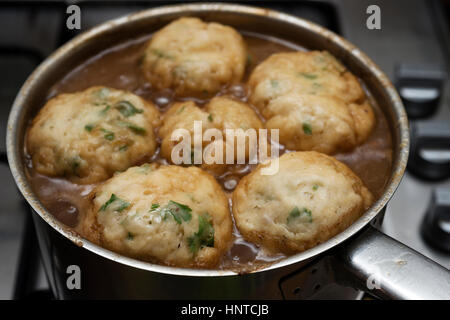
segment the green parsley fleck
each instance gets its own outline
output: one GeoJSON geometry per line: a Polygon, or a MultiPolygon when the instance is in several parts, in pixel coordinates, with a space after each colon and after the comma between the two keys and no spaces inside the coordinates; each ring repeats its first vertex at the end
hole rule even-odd
{"type": "Polygon", "coordinates": [[[115,194],[112,194],[109,200],[106,202],[100,207],[99,211],[105,211],[108,206],[116,200],[118,199],[115,194]]]}
{"type": "Polygon", "coordinates": [[[102,116],[107,115],[105,114],[109,111],[110,107],[108,104],[105,108],[100,111],[100,115],[102,116]]]}
{"type": "Polygon", "coordinates": [[[312,128],[310,124],[306,122],[303,122],[302,126],[303,130],[303,132],[307,135],[312,135],[312,128]]]}
{"type": "Polygon", "coordinates": [[[138,66],[142,66],[143,63],[146,57],[146,56],[145,52],[143,55],[141,55],[137,61],[138,66]]]}
{"type": "Polygon", "coordinates": [[[151,210],[150,208],[149,212],[154,211],[160,207],[160,205],[156,203],[155,203],[151,205],[151,210]]]}
{"type": "Polygon", "coordinates": [[[171,55],[167,53],[162,50],[158,49],[152,49],[151,52],[159,58],[163,58],[166,59],[174,60],[174,57],[171,55]]]}
{"type": "Polygon", "coordinates": [[[315,191],[320,187],[317,185],[313,185],[312,189],[315,191]]]}
{"type": "Polygon", "coordinates": [[[108,88],[103,87],[103,88],[100,89],[94,92],[94,93],[98,98],[103,99],[107,98],[110,92],[108,88]]]}
{"type": "Polygon", "coordinates": [[[209,122],[213,122],[213,118],[211,114],[208,115],[208,120],[209,122]]]}
{"type": "Polygon", "coordinates": [[[110,141],[114,140],[115,136],[114,132],[107,130],[103,128],[99,129],[104,133],[105,133],[104,138],[109,141],[110,141]]]}
{"type": "Polygon", "coordinates": [[[167,213],[171,214],[174,219],[178,224],[182,224],[182,220],[186,221],[190,221],[192,217],[192,209],[189,207],[180,203],[170,200],[168,204],[164,209],[163,211],[167,214],[167,213]]]}
{"type": "Polygon", "coordinates": [[[278,80],[275,80],[274,79],[270,80],[270,81],[272,88],[276,88],[280,85],[279,84],[278,80]]]}
{"type": "Polygon", "coordinates": [[[184,220],[186,222],[191,220],[192,216],[192,210],[189,206],[170,200],[166,206],[162,207],[156,203],[152,204],[151,208],[150,208],[149,212],[159,212],[164,221],[171,216],[177,224],[181,224],[184,220]]]}
{"type": "Polygon", "coordinates": [[[186,106],[184,105],[178,109],[176,113],[177,114],[179,114],[183,112],[186,106]]]}
{"type": "Polygon", "coordinates": [[[118,150],[122,152],[123,152],[127,150],[129,146],[127,145],[124,145],[120,146],[118,150]]]}
{"type": "Polygon", "coordinates": [[[135,133],[140,135],[144,135],[146,134],[146,130],[145,129],[134,124],[129,122],[123,121],[118,121],[118,125],[122,127],[126,127],[135,133]]]}
{"type": "Polygon", "coordinates": [[[150,171],[152,171],[150,165],[147,163],[146,163],[142,165],[138,168],[138,171],[141,173],[147,174],[150,171]]]}
{"type": "Polygon", "coordinates": [[[77,171],[80,165],[81,160],[82,159],[78,156],[75,157],[70,160],[70,162],[72,170],[72,172],[76,175],[77,175],[77,171]]]}

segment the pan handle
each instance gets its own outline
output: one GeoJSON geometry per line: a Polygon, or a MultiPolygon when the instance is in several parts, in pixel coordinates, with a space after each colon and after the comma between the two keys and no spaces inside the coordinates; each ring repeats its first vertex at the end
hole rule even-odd
{"type": "Polygon", "coordinates": [[[379,231],[371,225],[365,230],[339,248],[336,257],[340,263],[337,264],[336,275],[338,282],[352,286],[378,298],[387,299],[418,299],[423,300],[450,299],[450,271],[414,250],[379,231]]]}

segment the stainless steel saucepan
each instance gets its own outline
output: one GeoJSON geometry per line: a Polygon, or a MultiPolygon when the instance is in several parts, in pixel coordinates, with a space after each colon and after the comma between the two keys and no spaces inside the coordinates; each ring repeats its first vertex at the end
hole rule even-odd
{"type": "Polygon", "coordinates": [[[288,299],[311,298],[356,298],[362,289],[381,298],[422,299],[450,299],[450,274],[448,270],[377,230],[382,220],[386,205],[400,182],[406,166],[409,148],[409,135],[407,117],[397,92],[383,72],[361,51],[339,36],[311,22],[275,11],[231,4],[190,4],[163,7],[132,14],[102,24],[75,38],[60,48],[44,61],[27,80],[18,94],[11,111],[8,124],[7,149],[9,164],[18,187],[31,206],[45,268],[51,288],[58,299],[85,298],[136,298],[140,299],[163,298],[283,298],[288,299]],[[248,274],[238,274],[232,271],[183,269],[152,264],[128,258],[102,248],[82,238],[56,220],[42,205],[26,179],[23,156],[25,131],[30,119],[43,104],[51,86],[81,63],[103,50],[130,38],[152,33],[171,21],[182,16],[196,16],[208,21],[214,21],[228,25],[240,30],[252,31],[289,40],[311,49],[325,49],[335,55],[356,75],[361,78],[380,106],[387,117],[393,139],[393,165],[390,179],[383,194],[363,216],[346,230],[328,241],[304,252],[291,256],[268,267],[248,274]],[[66,284],[68,277],[67,268],[72,265],[80,266],[81,273],[81,290],[69,289],[66,284]]]}

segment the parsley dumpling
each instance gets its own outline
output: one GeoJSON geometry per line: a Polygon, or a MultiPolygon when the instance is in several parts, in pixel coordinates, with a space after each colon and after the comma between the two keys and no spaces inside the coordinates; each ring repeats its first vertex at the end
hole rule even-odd
{"type": "MultiPolygon", "coordinates": [[[[221,133],[222,139],[220,139],[223,149],[222,153],[223,157],[222,164],[206,164],[202,157],[202,167],[207,170],[215,174],[222,174],[226,169],[225,161],[226,153],[226,144],[230,143],[229,150],[235,151],[234,159],[237,159],[237,153],[238,147],[245,151],[245,156],[248,160],[249,148],[249,138],[245,136],[245,132],[249,129],[254,129],[256,138],[260,129],[263,128],[263,123],[253,109],[247,104],[227,96],[219,96],[210,100],[206,107],[200,108],[194,101],[178,102],[173,104],[166,112],[163,116],[162,124],[159,131],[159,135],[162,141],[161,146],[161,155],[170,162],[172,158],[172,151],[175,145],[180,142],[177,140],[172,141],[172,134],[177,129],[185,129],[190,132],[191,140],[191,150],[194,150],[194,121],[201,121],[202,131],[202,135],[209,129],[216,129],[221,133]],[[235,137],[233,144],[226,140],[226,129],[240,130],[235,132],[239,139],[235,137]]],[[[220,141],[205,141],[201,135],[198,139],[202,139],[202,154],[208,147],[214,155],[214,144],[220,141]]],[[[257,139],[253,141],[256,148],[257,139]]],[[[191,164],[195,160],[192,157],[191,164]]]]}
{"type": "Polygon", "coordinates": [[[81,92],[61,94],[49,100],[40,111],[32,123],[27,138],[27,148],[36,171],[44,175],[65,177],[73,182],[83,184],[96,183],[107,179],[117,171],[123,171],[155,153],[157,143],[154,131],[160,124],[160,113],[153,104],[129,92],[106,87],[96,86],[81,92]]]}
{"type": "Polygon", "coordinates": [[[227,198],[220,186],[212,176],[196,167],[162,166],[145,164],[139,167],[133,167],[122,173],[116,175],[94,189],[93,193],[92,206],[83,222],[83,234],[90,240],[118,253],[146,261],[181,267],[193,267],[208,268],[216,266],[224,253],[230,246],[232,234],[232,221],[227,198]]]}
{"type": "Polygon", "coordinates": [[[360,217],[363,212],[368,209],[373,200],[372,194],[364,185],[358,176],[351,171],[348,167],[334,158],[321,153],[311,151],[286,153],[279,158],[279,169],[274,175],[263,175],[261,170],[269,164],[260,165],[252,172],[241,180],[233,194],[233,213],[237,227],[245,239],[261,246],[269,252],[275,253],[280,252],[291,254],[309,249],[329,239],[344,230],[360,217]]]}
{"type": "Polygon", "coordinates": [[[262,110],[273,99],[293,91],[304,94],[327,96],[340,99],[346,103],[362,102],[365,98],[365,94],[357,78],[339,61],[327,51],[297,51],[293,52],[285,52],[273,54],[257,66],[252,73],[248,82],[251,89],[250,101],[262,110]]]}
{"type": "Polygon", "coordinates": [[[230,27],[214,22],[208,23],[193,17],[183,17],[172,22],[154,34],[150,40],[144,54],[142,62],[142,69],[145,76],[152,85],[159,90],[168,88],[172,88],[176,94],[183,96],[190,95],[210,96],[219,91],[223,86],[239,82],[243,77],[247,58],[246,47],[242,37],[237,31],[230,27]]]}
{"type": "Polygon", "coordinates": [[[326,51],[313,51],[305,52],[299,51],[273,54],[255,68],[250,77],[248,83],[250,90],[250,102],[256,106],[266,120],[269,128],[280,130],[280,142],[292,150],[305,151],[313,150],[329,154],[349,150],[364,142],[368,137],[375,124],[375,115],[362,87],[357,78],[349,71],[334,57],[326,51]]]}
{"type": "Polygon", "coordinates": [[[276,98],[270,101],[263,113],[267,120],[265,125],[269,129],[279,129],[279,140],[287,149],[303,151],[316,151],[328,154],[334,154],[341,151],[347,151],[364,142],[373,125],[373,115],[371,107],[368,103],[347,105],[339,99],[334,99],[330,97],[295,93],[294,92],[276,98]]]}

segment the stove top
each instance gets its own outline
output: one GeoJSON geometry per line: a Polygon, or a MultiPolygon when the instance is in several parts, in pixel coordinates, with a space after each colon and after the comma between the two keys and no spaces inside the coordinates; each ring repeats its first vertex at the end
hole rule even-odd
{"type": "MultiPolygon", "coordinates": [[[[392,80],[401,80],[406,74],[420,82],[407,82],[405,93],[426,96],[438,92],[441,97],[434,114],[425,119],[419,118],[413,121],[422,126],[436,128],[436,122],[450,131],[450,82],[442,81],[443,74],[434,72],[446,70],[450,51],[448,29],[439,1],[407,0],[392,1],[380,0],[376,1],[381,10],[381,30],[370,30],[366,28],[366,8],[375,1],[358,0],[329,1],[279,1],[275,4],[268,2],[245,2],[251,5],[258,5],[286,12],[313,21],[342,35],[370,56],[392,80]],[[413,66],[412,71],[404,65],[413,66]]],[[[65,23],[67,3],[60,1],[36,2],[15,2],[0,2],[0,69],[4,75],[0,79],[0,153],[5,153],[5,136],[7,119],[14,97],[27,77],[40,62],[59,46],[78,33],[67,30],[65,23]]],[[[39,253],[28,207],[18,192],[7,165],[1,164],[0,169],[0,178],[3,183],[2,200],[0,204],[0,280],[0,299],[51,298],[39,258],[39,253]]],[[[427,243],[421,235],[421,229],[425,215],[430,208],[445,207],[440,201],[443,197],[433,196],[433,190],[439,187],[443,194],[450,189],[450,178],[444,179],[439,182],[430,182],[407,172],[395,195],[389,203],[382,228],[389,235],[415,249],[446,267],[450,269],[450,253],[436,249],[427,243]],[[429,206],[433,198],[435,206],[429,206]]],[[[82,15],[82,31],[110,19],[132,12],[169,3],[160,1],[78,1],[82,15]]],[[[447,153],[440,148],[431,148],[424,150],[440,161],[448,161],[450,148],[447,143],[447,153]]],[[[449,228],[445,219],[441,219],[442,228],[449,228]]]]}

